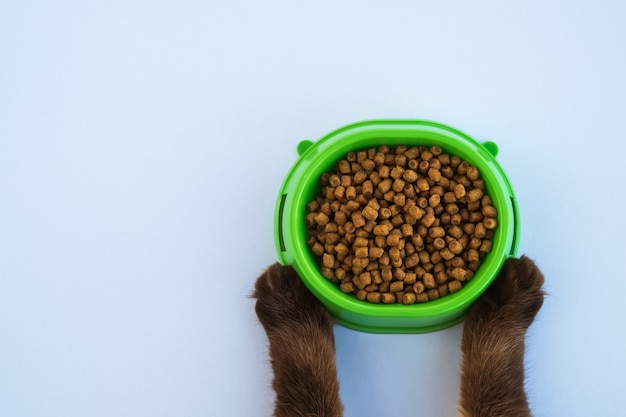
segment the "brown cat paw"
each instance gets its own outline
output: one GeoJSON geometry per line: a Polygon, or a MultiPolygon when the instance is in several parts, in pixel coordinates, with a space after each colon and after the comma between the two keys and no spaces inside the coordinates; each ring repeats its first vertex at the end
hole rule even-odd
{"type": "Polygon", "coordinates": [[[268,332],[281,327],[291,327],[314,322],[332,327],[332,319],[325,308],[306,287],[294,269],[289,266],[285,266],[275,263],[266,269],[257,280],[252,297],[257,299],[255,309],[259,320],[268,332]]]}
{"type": "Polygon", "coordinates": [[[498,276],[491,285],[476,302],[470,311],[470,318],[475,319],[484,319],[491,318],[509,322],[517,322],[527,327],[531,324],[543,304],[544,294],[542,287],[544,283],[544,276],[532,260],[523,255],[520,259],[510,258],[506,260],[498,276]]]}

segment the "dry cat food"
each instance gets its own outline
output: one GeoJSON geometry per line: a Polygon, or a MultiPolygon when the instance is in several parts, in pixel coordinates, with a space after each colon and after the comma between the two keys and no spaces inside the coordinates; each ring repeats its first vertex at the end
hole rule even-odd
{"type": "Polygon", "coordinates": [[[334,170],[321,176],[321,190],[307,206],[306,223],[308,230],[307,245],[319,261],[321,274],[338,285],[342,292],[355,294],[356,298],[373,303],[396,303],[409,304],[426,302],[460,290],[465,282],[470,281],[485,255],[491,250],[494,231],[497,225],[497,212],[490,197],[485,193],[485,185],[477,168],[455,156],[444,153],[439,146],[408,147],[403,145],[393,147],[383,146],[350,153],[335,164],[334,170]]]}

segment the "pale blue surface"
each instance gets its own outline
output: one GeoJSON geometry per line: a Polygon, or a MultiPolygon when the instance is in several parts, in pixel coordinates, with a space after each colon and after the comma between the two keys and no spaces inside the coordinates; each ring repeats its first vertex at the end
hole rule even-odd
{"type": "MultiPolygon", "coordinates": [[[[529,397],[536,416],[620,416],[626,408],[624,373],[626,369],[624,249],[623,192],[625,141],[626,7],[618,1],[444,2],[308,2],[224,2],[162,1],[42,2],[23,1],[0,4],[0,417],[269,416],[273,400],[265,339],[248,298],[256,276],[275,259],[272,222],[276,191],[295,158],[300,139],[314,139],[346,123],[372,118],[428,118],[452,125],[475,137],[499,143],[499,159],[515,187],[523,215],[521,251],[536,259],[545,273],[550,294],[528,339],[529,397]]],[[[337,328],[338,360],[346,416],[453,416],[458,395],[460,325],[433,335],[368,335],[337,328]]]]}

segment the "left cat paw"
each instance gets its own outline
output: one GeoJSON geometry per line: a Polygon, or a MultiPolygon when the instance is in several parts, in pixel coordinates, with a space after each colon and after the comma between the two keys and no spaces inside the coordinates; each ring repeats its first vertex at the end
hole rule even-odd
{"type": "Polygon", "coordinates": [[[326,324],[332,328],[332,320],[328,312],[325,308],[306,287],[294,269],[289,266],[285,266],[275,263],[266,269],[256,282],[253,297],[257,299],[255,308],[258,318],[268,332],[281,327],[283,328],[313,322],[326,324]]]}

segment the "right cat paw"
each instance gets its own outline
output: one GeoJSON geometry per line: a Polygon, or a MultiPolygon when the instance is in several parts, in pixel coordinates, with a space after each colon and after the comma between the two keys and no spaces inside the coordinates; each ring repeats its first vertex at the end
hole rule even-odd
{"type": "Polygon", "coordinates": [[[491,285],[475,303],[471,308],[469,318],[486,320],[490,318],[510,322],[517,322],[527,327],[531,324],[543,304],[544,294],[542,289],[544,282],[544,276],[532,260],[523,255],[520,259],[510,258],[506,260],[498,276],[491,285]]]}
{"type": "Polygon", "coordinates": [[[325,323],[332,328],[332,320],[328,312],[325,308],[306,287],[294,269],[289,266],[285,266],[275,263],[266,269],[256,282],[253,297],[257,299],[255,308],[258,318],[267,331],[271,331],[280,327],[284,328],[297,326],[309,322],[325,323]]]}

